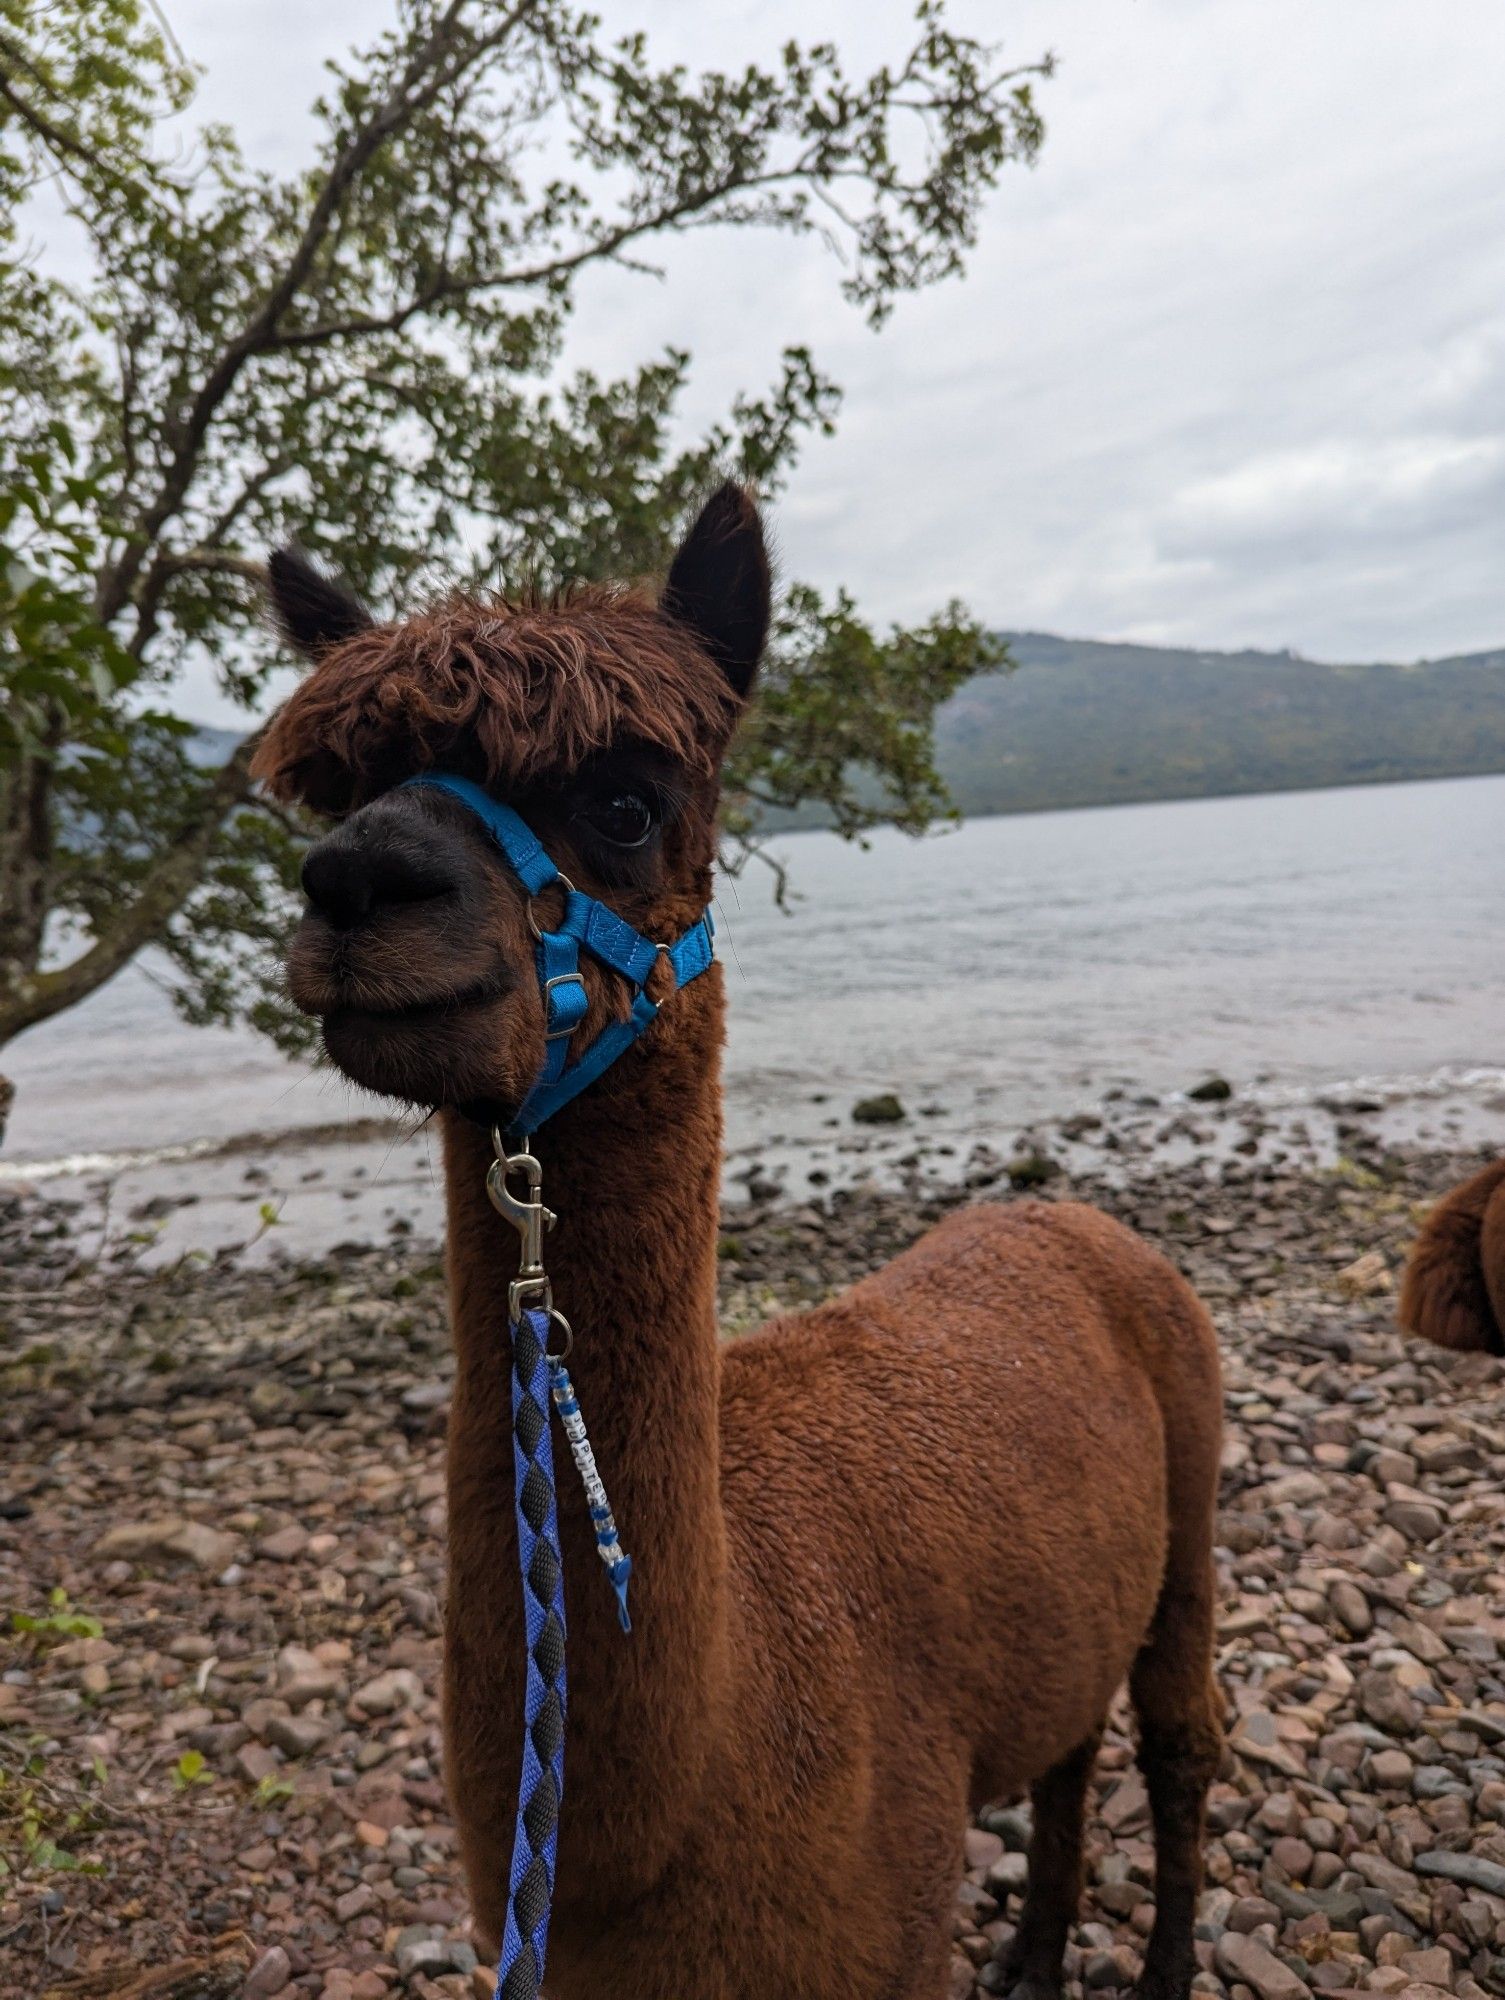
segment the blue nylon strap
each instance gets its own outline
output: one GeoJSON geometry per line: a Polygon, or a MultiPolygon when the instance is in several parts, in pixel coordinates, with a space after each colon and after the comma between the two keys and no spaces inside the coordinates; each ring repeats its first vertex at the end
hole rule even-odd
{"type": "MultiPolygon", "coordinates": [[[[661,955],[670,966],[676,991],[707,970],[715,958],[710,910],[673,945],[665,948],[644,936],[599,900],[567,886],[560,928],[540,934],[535,960],[545,1012],[546,1054],[538,1076],[507,1130],[512,1139],[532,1132],[604,1072],[652,1023],[660,1010],[643,989],[661,955]],[[569,1059],[570,1041],[585,1020],[590,1002],[579,966],[582,949],[627,980],[635,990],[629,1017],[603,1028],[572,1064],[569,1059]]],[[[426,787],[450,794],[483,822],[531,899],[562,876],[540,842],[521,817],[469,779],[446,773],[424,773],[405,781],[406,786],[426,787]]]]}
{"type": "Polygon", "coordinates": [[[514,810],[491,798],[484,788],[469,779],[446,773],[425,773],[406,780],[404,788],[421,787],[441,790],[459,799],[487,828],[531,897],[558,879],[558,870],[533,832],[514,810]]]}

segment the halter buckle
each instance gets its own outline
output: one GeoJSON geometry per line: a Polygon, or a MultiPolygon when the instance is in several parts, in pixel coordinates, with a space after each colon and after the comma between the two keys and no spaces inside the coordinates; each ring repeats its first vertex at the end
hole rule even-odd
{"type": "MultiPolygon", "coordinates": [[[[556,975],[545,980],[542,987],[546,1024],[552,1007],[552,998],[555,988],[573,984],[580,988],[582,996],[588,999],[583,973],[574,971],[556,975]]],[[[580,1024],[552,1030],[546,1028],[544,1038],[546,1042],[570,1039],[580,1024]]]]}

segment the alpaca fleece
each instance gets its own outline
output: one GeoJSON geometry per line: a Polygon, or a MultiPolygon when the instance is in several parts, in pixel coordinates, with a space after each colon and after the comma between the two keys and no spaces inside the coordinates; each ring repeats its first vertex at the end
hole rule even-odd
{"type": "MultiPolygon", "coordinates": [[[[716,1317],[724,994],[719,965],[666,1002],[651,1032],[539,1134],[555,1297],[578,1331],[570,1366],[633,1567],[633,1634],[620,1633],[579,1486],[559,1483],[569,1631],[569,1735],[547,1995],[560,2000],[941,2000],[968,1811],[1028,1787],[1035,1807],[1029,1886],[1011,1964],[1018,2000],[1053,2000],[1080,1888],[1083,1799],[1108,1704],[1128,1678],[1156,1833],[1156,1921],[1141,1987],[1148,2000],[1186,2000],[1206,1789],[1221,1756],[1221,1709],[1213,1678],[1213,1521],[1222,1426],[1218,1358],[1209,1318],[1174,1267],[1118,1224],[1080,1206],[980,1206],[955,1216],[844,1296],[723,1347],[716,1317]]],[[[440,1109],[444,1139],[451,1317],[458,1362],[448,1432],[449,1576],[445,1655],[446,1775],[481,1937],[495,1946],[504,1912],[521,1744],[525,1636],[516,1566],[505,1302],[519,1242],[486,1198],[487,1119],[505,1123],[541,1060],[543,1020],[523,892],[462,806],[437,794],[367,794],[437,758],[527,787],[528,817],[561,867],[651,937],[679,935],[711,890],[717,769],[767,628],[768,569],[756,509],[730,486],[714,497],[676,557],[662,603],[610,595],[534,611],[484,640],[468,621],[371,629],[305,571],[280,608],[319,664],[269,735],[261,767],[284,792],[353,813],[310,856],[312,908],[292,957],[291,982],[347,1074],[440,1109]],[[633,857],[596,834],[598,767],[644,739],[675,759],[682,806],[633,857]]],[[[592,967],[586,1040],[621,997],[592,967]]]]}
{"type": "Polygon", "coordinates": [[[1417,1238],[1403,1277],[1399,1311],[1401,1326],[1447,1348],[1505,1354],[1505,1160],[1489,1166],[1447,1194],[1431,1212],[1417,1238]]]}

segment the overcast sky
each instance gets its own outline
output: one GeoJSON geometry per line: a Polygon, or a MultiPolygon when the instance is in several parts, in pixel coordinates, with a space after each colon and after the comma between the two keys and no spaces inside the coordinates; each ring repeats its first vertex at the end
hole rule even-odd
{"type": "MultiPolygon", "coordinates": [[[[1049,130],[1038,169],[1006,174],[966,279],[905,301],[876,337],[839,295],[840,268],[815,244],[698,237],[674,249],[666,282],[609,272],[582,290],[569,358],[620,372],[673,342],[697,355],[691,424],[774,379],[781,347],[802,340],[848,392],[838,437],[809,447],[776,519],[785,572],[828,586],[846,582],[877,618],[917,618],[955,594],[999,626],[1222,647],[1287,645],[1320,658],[1415,658],[1505,643],[1505,3],[1486,0],[954,0],[953,17],[1025,60],[1053,48],[1061,67],[1040,95],[1049,130]]],[[[234,123],[252,160],[287,169],[305,159],[321,62],[388,21],[387,0],[167,0],[188,54],[209,67],[200,107],[234,123]]],[[[726,65],[771,53],[786,35],[834,37],[856,62],[898,52],[911,25],[901,0],[598,1],[609,29],[646,26],[659,55],[726,65]]],[[[184,706],[223,715],[196,684],[184,706]]]]}

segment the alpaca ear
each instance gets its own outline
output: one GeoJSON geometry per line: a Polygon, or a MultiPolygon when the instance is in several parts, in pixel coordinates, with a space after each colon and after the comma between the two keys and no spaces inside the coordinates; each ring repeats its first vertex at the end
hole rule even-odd
{"type": "Polygon", "coordinates": [[[332,647],[370,627],[374,621],[348,588],[319,572],[297,548],[289,547],[271,553],[267,565],[269,592],[275,622],[283,636],[310,660],[316,660],[332,647]]]}
{"type": "Polygon", "coordinates": [[[721,667],[734,692],[741,698],[749,691],[768,634],[771,604],[771,569],[760,516],[748,490],[729,480],[709,498],[673,560],[661,601],[664,612],[691,630],[721,667]]]}

